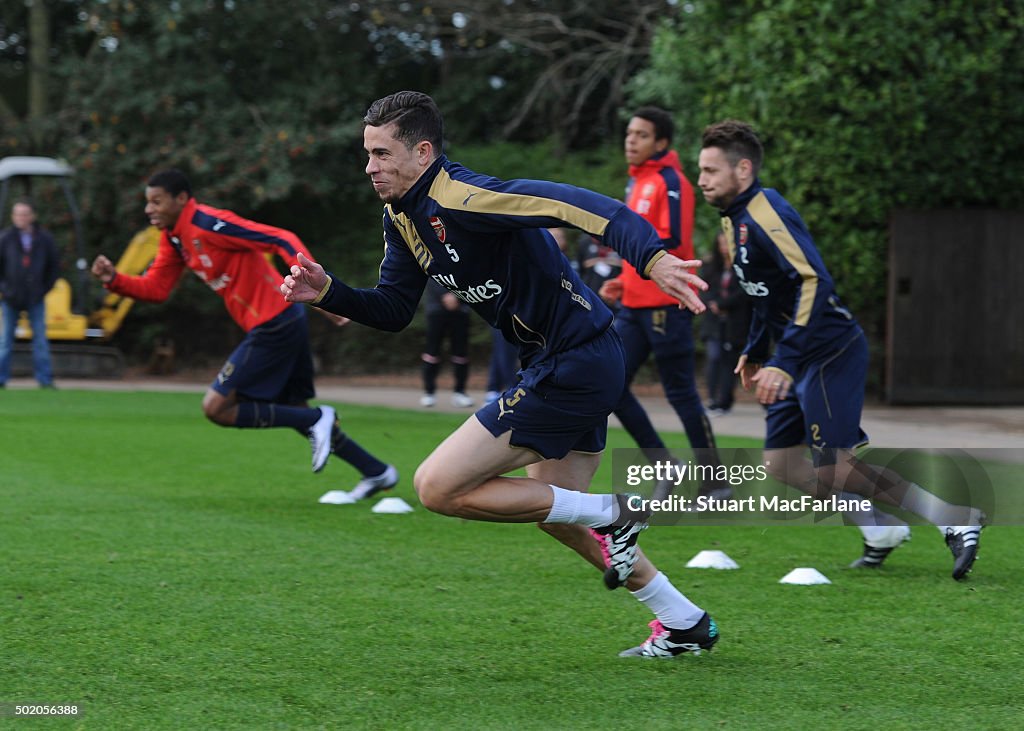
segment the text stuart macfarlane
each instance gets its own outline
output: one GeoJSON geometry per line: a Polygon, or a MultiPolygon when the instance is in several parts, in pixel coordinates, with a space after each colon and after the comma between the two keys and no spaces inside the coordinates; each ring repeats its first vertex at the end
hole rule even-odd
{"type": "Polygon", "coordinates": [[[694,511],[732,513],[776,512],[809,512],[822,513],[845,512],[859,512],[870,513],[872,509],[870,499],[846,499],[834,495],[821,499],[805,495],[793,498],[785,498],[778,496],[751,496],[744,498],[722,499],[709,496],[699,496],[693,499],[675,495],[656,500],[646,499],[638,495],[631,495],[629,499],[628,508],[635,511],[648,510],[654,512],[694,511]]]}

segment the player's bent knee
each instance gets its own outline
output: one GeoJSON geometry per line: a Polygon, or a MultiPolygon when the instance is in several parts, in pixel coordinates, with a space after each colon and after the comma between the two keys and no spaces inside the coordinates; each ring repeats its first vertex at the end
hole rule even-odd
{"type": "Polygon", "coordinates": [[[230,404],[226,404],[225,398],[215,393],[208,393],[204,398],[202,404],[202,409],[205,417],[213,423],[223,426],[233,426],[233,419],[230,418],[230,404]]]}
{"type": "Polygon", "coordinates": [[[443,474],[424,463],[417,470],[413,479],[413,486],[420,501],[426,509],[441,514],[451,516],[456,514],[456,502],[450,490],[450,485],[446,483],[443,474]]]}
{"type": "Polygon", "coordinates": [[[782,459],[774,459],[770,456],[766,455],[762,462],[768,476],[778,481],[789,484],[789,472],[786,460],[782,459]]]}
{"type": "Polygon", "coordinates": [[[204,414],[209,421],[221,426],[233,426],[233,422],[228,419],[224,410],[204,409],[204,414]]]}
{"type": "Polygon", "coordinates": [[[449,496],[439,491],[428,489],[418,489],[417,491],[420,501],[426,509],[439,514],[453,517],[457,517],[457,506],[456,501],[449,496]]]}

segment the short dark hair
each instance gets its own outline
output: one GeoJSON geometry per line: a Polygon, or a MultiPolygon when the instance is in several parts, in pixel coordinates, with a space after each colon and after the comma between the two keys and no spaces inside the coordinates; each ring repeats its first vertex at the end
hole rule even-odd
{"type": "Polygon", "coordinates": [[[422,140],[428,140],[433,146],[436,154],[440,155],[443,148],[444,126],[441,112],[432,98],[425,94],[413,91],[401,91],[379,99],[372,103],[363,119],[364,126],[381,127],[392,123],[396,124],[395,138],[403,143],[408,150],[422,140]]]}
{"type": "Polygon", "coordinates": [[[36,211],[36,207],[33,201],[30,197],[26,196],[20,196],[13,200],[12,204],[12,208],[18,205],[24,205],[29,207],[34,214],[36,211]]]}
{"type": "Polygon", "coordinates": [[[758,175],[763,159],[763,146],[752,126],[748,123],[737,120],[727,119],[707,126],[703,132],[702,141],[702,148],[717,147],[722,149],[730,163],[735,166],[743,159],[749,159],[752,164],[754,176],[758,175]]]}
{"type": "Polygon", "coordinates": [[[674,135],[674,123],[670,113],[659,107],[647,105],[639,108],[631,115],[650,122],[655,126],[655,140],[665,139],[671,142],[674,135]]]}
{"type": "Polygon", "coordinates": [[[182,192],[186,192],[189,198],[193,197],[191,185],[189,179],[181,170],[170,168],[159,171],[151,176],[146,183],[147,187],[162,188],[175,197],[182,192]]]}

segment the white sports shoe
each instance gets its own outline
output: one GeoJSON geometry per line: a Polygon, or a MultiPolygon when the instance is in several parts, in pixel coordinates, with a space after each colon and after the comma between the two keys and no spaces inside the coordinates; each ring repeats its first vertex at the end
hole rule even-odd
{"type": "Polygon", "coordinates": [[[462,392],[456,392],[452,394],[451,401],[452,405],[461,408],[466,408],[474,406],[474,400],[466,394],[462,392]]]}
{"type": "Polygon", "coordinates": [[[911,539],[911,531],[908,525],[895,525],[891,526],[866,526],[861,528],[864,539],[864,548],[863,555],[851,564],[849,568],[878,568],[892,551],[903,543],[911,539]]]}
{"type": "Polygon", "coordinates": [[[332,432],[336,419],[336,413],[334,408],[329,406],[319,406],[321,416],[309,430],[308,435],[312,451],[312,471],[317,474],[324,468],[331,453],[332,432]]]}
{"type": "Polygon", "coordinates": [[[424,394],[420,399],[420,405],[423,407],[431,407],[435,406],[436,402],[436,397],[432,394],[424,394]]]}
{"type": "Polygon", "coordinates": [[[371,497],[381,491],[389,489],[395,486],[399,480],[399,474],[396,468],[392,465],[388,465],[384,472],[377,476],[373,477],[365,477],[348,493],[349,497],[356,501],[371,497]]]}

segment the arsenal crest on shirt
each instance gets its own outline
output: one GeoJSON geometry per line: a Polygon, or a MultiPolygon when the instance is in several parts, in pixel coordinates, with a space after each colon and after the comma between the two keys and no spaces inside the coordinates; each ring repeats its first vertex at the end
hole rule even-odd
{"type": "Polygon", "coordinates": [[[429,223],[435,232],[440,242],[445,244],[446,233],[443,221],[438,216],[431,216],[429,219],[429,223]]]}
{"type": "Polygon", "coordinates": [[[738,244],[741,246],[745,245],[748,239],[748,227],[746,223],[739,225],[739,239],[738,244]]]}

